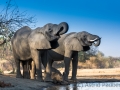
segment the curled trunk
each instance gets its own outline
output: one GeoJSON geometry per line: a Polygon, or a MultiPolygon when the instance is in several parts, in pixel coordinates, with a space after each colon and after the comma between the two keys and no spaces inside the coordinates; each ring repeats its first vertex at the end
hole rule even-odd
{"type": "Polygon", "coordinates": [[[99,36],[90,34],[91,38],[90,37],[89,42],[93,43],[95,47],[96,46],[99,46],[101,42],[101,38],[99,36]]]}
{"type": "Polygon", "coordinates": [[[59,24],[58,27],[59,33],[58,31],[59,35],[61,35],[67,32],[69,28],[68,24],[65,22],[63,22],[59,24]]]}
{"type": "Polygon", "coordinates": [[[99,46],[101,42],[101,38],[100,37],[97,41],[96,39],[96,43],[94,43],[94,46],[99,46]]]}

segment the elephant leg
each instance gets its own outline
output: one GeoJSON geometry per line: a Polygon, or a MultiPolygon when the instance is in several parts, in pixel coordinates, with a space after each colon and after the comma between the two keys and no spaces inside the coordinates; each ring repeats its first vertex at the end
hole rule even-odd
{"type": "Polygon", "coordinates": [[[20,70],[20,60],[17,55],[13,47],[12,46],[13,50],[13,55],[15,60],[16,66],[16,78],[23,78],[23,77],[20,70]]]}
{"type": "Polygon", "coordinates": [[[72,74],[71,81],[72,79],[75,83],[77,79],[76,78],[77,71],[78,61],[78,51],[75,51],[73,55],[72,66],[72,74]]]}
{"type": "Polygon", "coordinates": [[[64,62],[65,64],[65,69],[63,73],[63,77],[65,81],[68,81],[68,77],[69,73],[70,64],[72,52],[73,51],[65,50],[64,62]]]}
{"type": "Polygon", "coordinates": [[[44,81],[52,81],[51,76],[52,69],[51,71],[52,68],[53,60],[49,58],[47,61],[47,65],[46,65],[44,77],[44,81]]]}
{"type": "Polygon", "coordinates": [[[47,65],[47,51],[45,51],[43,55],[42,53],[42,57],[41,61],[42,59],[42,63],[44,67],[45,69],[47,65]]]}
{"type": "Polygon", "coordinates": [[[31,79],[35,79],[35,70],[36,70],[35,66],[35,62],[33,61],[31,61],[30,64],[31,67],[30,74],[31,79]]]}
{"type": "Polygon", "coordinates": [[[20,70],[20,60],[19,59],[15,59],[16,65],[16,69],[17,67],[16,72],[16,78],[23,78],[23,77],[20,70]]]}
{"type": "Polygon", "coordinates": [[[23,73],[23,78],[31,79],[30,78],[30,70],[29,65],[29,61],[22,61],[23,73]]]}
{"type": "Polygon", "coordinates": [[[37,74],[36,79],[40,81],[43,81],[42,77],[42,73],[41,62],[41,52],[37,50],[32,49],[31,52],[32,57],[34,64],[35,62],[36,72],[37,74]]]}

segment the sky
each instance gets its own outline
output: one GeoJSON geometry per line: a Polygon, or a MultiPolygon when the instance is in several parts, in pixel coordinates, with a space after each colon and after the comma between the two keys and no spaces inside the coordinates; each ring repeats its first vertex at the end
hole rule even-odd
{"type": "MultiPolygon", "coordinates": [[[[36,20],[37,18],[36,27],[40,27],[48,23],[53,23],[58,24],[61,22],[67,22],[69,25],[69,29],[68,33],[71,32],[77,32],[86,31],[92,34],[94,34],[99,36],[102,38],[100,46],[98,47],[99,51],[103,52],[105,56],[109,56],[120,57],[120,0],[12,0],[15,1],[21,11],[27,11],[28,14],[32,16],[33,15],[35,15],[36,20]]],[[[5,0],[0,0],[0,9],[4,7],[5,5],[5,0]]]]}

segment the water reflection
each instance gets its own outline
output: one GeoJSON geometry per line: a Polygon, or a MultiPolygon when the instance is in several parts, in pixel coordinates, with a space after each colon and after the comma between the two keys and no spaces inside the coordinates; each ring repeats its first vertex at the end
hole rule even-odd
{"type": "Polygon", "coordinates": [[[112,89],[116,90],[120,90],[120,82],[104,82],[106,83],[102,82],[104,83],[100,83],[96,82],[98,83],[81,83],[66,85],[67,86],[63,86],[59,85],[61,86],[55,86],[42,89],[44,90],[114,90],[112,89]]]}

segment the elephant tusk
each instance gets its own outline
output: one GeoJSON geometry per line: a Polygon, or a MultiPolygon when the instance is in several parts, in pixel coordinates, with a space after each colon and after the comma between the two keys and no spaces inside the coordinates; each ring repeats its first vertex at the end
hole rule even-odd
{"type": "Polygon", "coordinates": [[[91,42],[93,42],[97,40],[99,38],[96,38],[92,40],[88,40],[91,42]]]}

